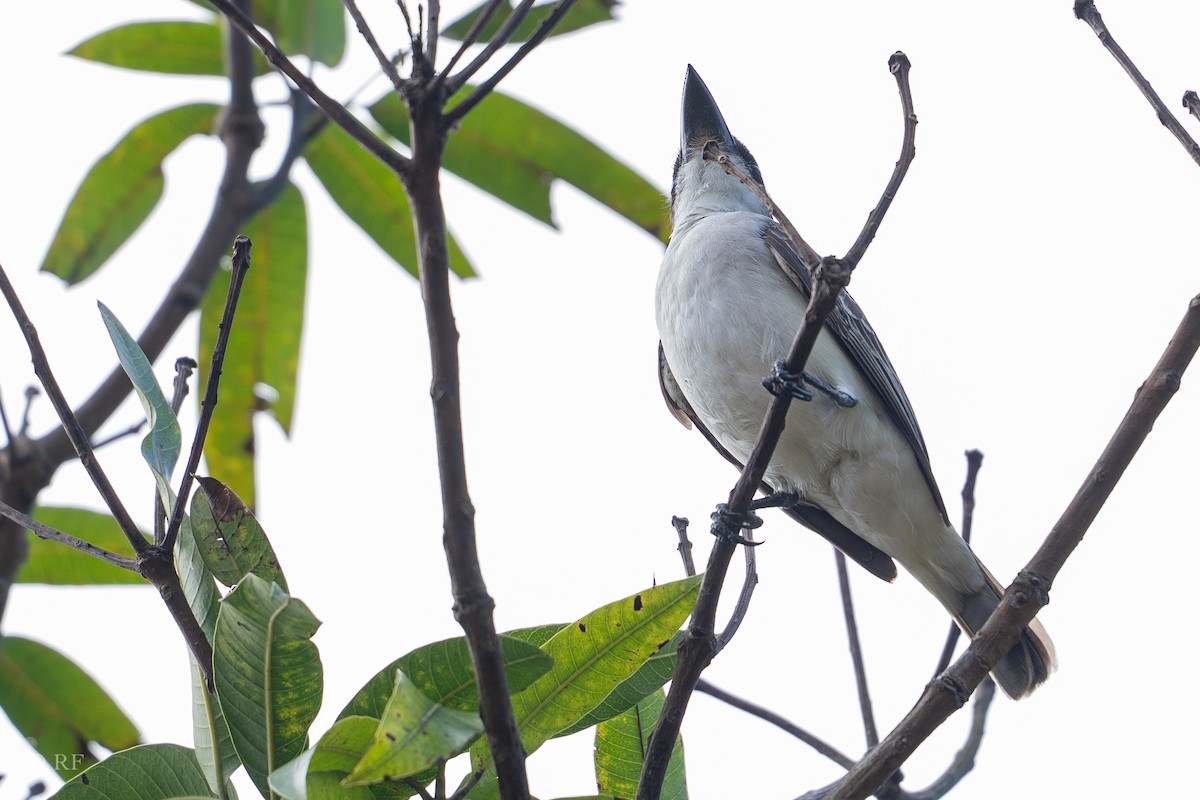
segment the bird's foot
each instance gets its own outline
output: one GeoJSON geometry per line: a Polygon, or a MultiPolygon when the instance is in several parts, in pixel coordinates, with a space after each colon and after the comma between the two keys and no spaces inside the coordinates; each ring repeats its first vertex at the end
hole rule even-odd
{"type": "Polygon", "coordinates": [[[767,508],[787,508],[796,505],[800,500],[800,496],[797,492],[791,491],[775,491],[765,496],[757,499],[751,502],[751,510],[757,510],[767,508]]]}
{"type": "Polygon", "coordinates": [[[749,546],[755,546],[762,544],[742,535],[741,531],[756,529],[762,525],[762,520],[756,515],[752,509],[745,513],[737,513],[730,509],[726,503],[719,503],[711,516],[710,532],[719,539],[727,542],[749,546]]]}
{"type": "Polygon", "coordinates": [[[766,390],[777,397],[787,394],[798,400],[811,401],[815,394],[804,387],[805,383],[828,396],[840,406],[849,408],[856,405],[858,401],[856,397],[844,391],[835,388],[806,372],[789,372],[784,361],[775,361],[771,373],[761,382],[766,390]]]}

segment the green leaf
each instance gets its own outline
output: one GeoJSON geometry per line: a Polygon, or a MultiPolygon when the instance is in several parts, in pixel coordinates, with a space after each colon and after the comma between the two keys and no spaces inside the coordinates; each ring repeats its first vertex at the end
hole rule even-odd
{"type": "Polygon", "coordinates": [[[346,39],[345,13],[341,0],[277,0],[267,3],[255,2],[255,22],[273,33],[278,47],[289,56],[304,55],[328,66],[337,66],[344,56],[346,39]]]}
{"type": "Polygon", "coordinates": [[[212,797],[191,749],[172,744],[152,744],[135,747],[115,753],[65,784],[53,797],[57,800],[163,800],[187,797],[212,797]]]}
{"type": "Polygon", "coordinates": [[[144,410],[150,430],[142,442],[141,449],[142,455],[154,474],[164,506],[169,510],[172,505],[171,475],[181,450],[181,431],[175,415],[154,376],[151,364],[137,343],[111,311],[102,303],[97,304],[123,369],[131,381],[144,410]]]}
{"type": "Polygon", "coordinates": [[[556,736],[565,736],[591,727],[622,714],[655,693],[672,677],[675,668],[678,644],[686,633],[680,630],[671,638],[670,642],[656,653],[632,675],[621,683],[594,709],[576,723],[559,732],[556,736]]]}
{"type": "MultiPolygon", "coordinates": [[[[336,204],[357,225],[398,264],[415,276],[418,272],[416,245],[408,200],[399,178],[394,173],[337,126],[327,125],[310,141],[304,152],[308,164],[336,204]]],[[[476,274],[451,236],[449,242],[450,269],[461,277],[470,277],[476,274]]]]}
{"type": "MultiPolygon", "coordinates": [[[[478,693],[468,646],[465,637],[457,637],[420,647],[396,660],[380,671],[362,688],[340,713],[339,719],[354,715],[382,718],[388,701],[393,694],[397,669],[403,671],[414,685],[431,700],[456,710],[478,711],[478,693]]],[[[536,646],[507,635],[500,635],[500,641],[510,693],[522,690],[550,669],[553,659],[536,646]]]]}
{"type": "MultiPolygon", "coordinates": [[[[599,791],[623,797],[635,797],[650,738],[659,718],[666,697],[660,689],[635,707],[616,717],[597,726],[595,741],[595,768],[599,791]]],[[[661,800],[687,800],[686,780],[684,766],[682,740],[677,738],[670,759],[666,776],[660,796],[661,800]]]]}
{"type": "Polygon", "coordinates": [[[220,107],[210,103],[196,103],[173,108],[150,117],[131,129],[117,145],[94,164],[71,200],[40,269],[54,274],[71,284],[80,282],[101,267],[147,218],[162,195],[164,184],[162,166],[163,160],[192,135],[211,133],[220,107]]]}
{"type": "MultiPolygon", "coordinates": [[[[170,74],[224,76],[226,72],[222,31],[215,19],[211,22],[177,21],[150,21],[125,24],[95,35],[68,51],[68,55],[121,68],[170,74]]],[[[255,74],[262,75],[272,70],[256,48],[255,52],[255,74]]]]}
{"type": "Polygon", "coordinates": [[[29,639],[8,635],[0,643],[0,703],[13,725],[65,780],[96,761],[89,754],[89,743],[95,742],[111,750],[124,749],[137,743],[139,734],[135,726],[97,682],[81,668],[65,656],[48,646],[29,639]]]}
{"type": "Polygon", "coordinates": [[[250,509],[227,486],[210,477],[196,477],[199,490],[192,496],[191,511],[192,531],[201,556],[209,570],[217,580],[228,586],[233,586],[241,581],[246,574],[251,573],[266,581],[278,584],[285,592],[287,587],[276,556],[265,534],[250,509]]]}
{"type": "MultiPolygon", "coordinates": [[[[526,752],[530,753],[558,732],[574,724],[598,706],[623,681],[633,674],[652,656],[666,645],[691,612],[702,575],[657,586],[598,609],[565,628],[544,644],[543,649],[555,658],[551,671],[512,698],[514,712],[526,752]]],[[[482,741],[472,748],[473,768],[487,770],[487,774],[468,796],[474,798],[496,797],[496,786],[491,756],[482,741]]]]}
{"type": "MultiPolygon", "coordinates": [[[[252,508],[255,503],[254,444],[253,415],[268,407],[285,432],[291,431],[303,325],[308,263],[308,223],[304,199],[294,185],[289,184],[282,194],[247,225],[243,232],[253,240],[254,266],[247,274],[238,301],[236,322],[230,335],[220,383],[220,400],[203,448],[209,472],[222,480],[252,508]],[[273,397],[268,401],[263,398],[263,386],[269,386],[273,397]]],[[[224,268],[217,273],[201,304],[199,358],[202,380],[206,382],[229,287],[230,271],[224,268]]]]}
{"type": "Polygon", "coordinates": [[[401,670],[397,670],[394,689],[370,745],[353,771],[343,782],[346,786],[365,785],[412,776],[464,752],[483,732],[483,725],[478,713],[451,709],[428,698],[401,670]]]}
{"type": "MultiPolygon", "coordinates": [[[[30,533],[28,557],[17,574],[16,582],[64,585],[148,585],[138,573],[118,567],[56,542],[43,540],[30,533]]],[[[124,533],[111,515],[80,508],[38,506],[31,515],[37,520],[58,530],[71,534],[112,552],[132,557],[132,550],[124,533]]]]}
{"type": "MultiPolygon", "coordinates": [[[[553,227],[549,196],[551,183],[557,178],[566,181],[665,243],[670,233],[667,201],[654,186],[600,147],[556,119],[512,97],[494,91],[465,117],[446,142],[444,167],[501,200],[553,227]]],[[[390,93],[367,109],[385,131],[407,145],[409,141],[409,123],[406,109],[400,97],[390,93]]],[[[474,89],[466,86],[456,97],[460,101],[474,89]]]]}
{"type": "MultiPolygon", "coordinates": [[[[306,784],[307,800],[373,800],[377,798],[408,798],[417,792],[406,784],[385,783],[369,787],[346,787],[341,783],[353,769],[372,741],[379,722],[377,718],[350,716],[339,720],[322,736],[313,750],[308,767],[306,784]]],[[[421,786],[433,781],[434,771],[430,770],[413,778],[421,786]]]]}
{"type": "MultiPolygon", "coordinates": [[[[614,0],[579,0],[564,16],[550,33],[551,37],[575,31],[590,25],[613,20],[612,8],[617,4],[614,0]]],[[[518,43],[527,41],[558,3],[552,2],[533,6],[517,28],[509,42],[518,43]]],[[[452,40],[462,41],[484,8],[488,5],[486,1],[441,30],[441,35],[452,40]]],[[[511,6],[502,6],[500,11],[494,15],[482,29],[477,41],[489,41],[496,33],[509,15],[506,11],[511,11],[511,6]]]]}
{"type": "Polygon", "coordinates": [[[267,778],[273,770],[299,755],[307,747],[307,732],[321,705],[323,674],[317,650],[310,640],[320,624],[303,603],[286,595],[280,588],[249,573],[222,602],[214,639],[214,677],[219,701],[238,755],[253,781],[264,795],[268,793],[267,778]]]}
{"type": "MultiPolygon", "coordinates": [[[[231,735],[217,699],[208,691],[198,662],[190,657],[192,701],[193,735],[196,759],[214,792],[226,783],[241,763],[234,748],[231,735]]],[[[218,594],[214,579],[201,558],[193,534],[190,518],[185,516],[176,543],[176,566],[188,604],[209,641],[213,641],[220,605],[218,594]]]]}

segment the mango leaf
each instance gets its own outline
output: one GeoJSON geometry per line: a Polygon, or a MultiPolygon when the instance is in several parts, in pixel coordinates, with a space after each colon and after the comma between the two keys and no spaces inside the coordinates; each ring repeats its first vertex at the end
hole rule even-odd
{"type": "MultiPolygon", "coordinates": [[[[228,727],[216,697],[208,691],[198,661],[190,657],[192,701],[193,735],[196,759],[213,791],[227,784],[230,776],[241,764],[234,747],[228,727]]],[[[199,553],[193,534],[190,518],[185,516],[176,543],[176,564],[184,594],[193,613],[209,641],[213,641],[220,605],[216,584],[199,553]]]]}
{"type": "Polygon", "coordinates": [[[222,602],[214,639],[214,678],[219,701],[237,753],[254,783],[264,795],[268,794],[267,778],[276,768],[299,755],[307,746],[307,732],[320,707],[323,684],[322,666],[315,646],[310,640],[320,623],[303,603],[288,596],[277,586],[249,573],[222,602]]]}
{"type": "Polygon", "coordinates": [[[428,698],[401,670],[397,670],[394,690],[387,704],[371,743],[353,771],[342,783],[347,786],[365,785],[412,776],[464,752],[483,732],[483,724],[478,713],[454,710],[428,698]]]}
{"type": "Polygon", "coordinates": [[[559,732],[556,737],[568,735],[589,728],[624,713],[655,693],[672,677],[676,665],[678,644],[686,632],[679,631],[671,638],[670,642],[656,653],[632,675],[621,683],[607,696],[603,702],[576,723],[559,732]]]}
{"type": "Polygon", "coordinates": [[[115,753],[65,784],[53,797],[57,800],[164,800],[170,798],[197,797],[212,797],[192,750],[173,744],[153,744],[135,747],[115,753]]]}
{"type": "MultiPolygon", "coordinates": [[[[337,126],[327,125],[309,143],[304,152],[305,159],[330,196],[346,215],[398,264],[416,277],[418,273],[416,246],[409,204],[400,180],[394,173],[337,126]]],[[[451,236],[449,242],[450,269],[460,277],[473,277],[475,272],[451,236]]]]}
{"type": "Polygon", "coordinates": [[[22,637],[6,635],[0,643],[0,704],[12,723],[63,779],[68,779],[95,762],[88,744],[95,742],[112,751],[127,748],[138,742],[139,734],[135,726],[97,682],[73,661],[49,646],[22,637]]]}
{"type": "MultiPolygon", "coordinates": [[[[175,21],[151,21],[126,24],[102,32],[75,46],[67,54],[91,61],[128,69],[170,74],[222,76],[226,74],[222,29],[213,18],[213,22],[175,21]]],[[[262,75],[273,70],[259,51],[255,48],[255,74],[262,75]]]]}
{"type": "MultiPolygon", "coordinates": [[[[17,575],[16,582],[64,585],[147,585],[145,579],[135,572],[123,569],[56,542],[44,540],[30,534],[28,556],[17,575]]],[[[112,552],[132,557],[133,553],[126,537],[111,515],[79,508],[38,506],[31,515],[37,520],[58,530],[66,532],[112,552]]]]}
{"type": "Polygon", "coordinates": [[[123,369],[131,381],[144,410],[150,430],[141,443],[142,456],[150,467],[158,484],[164,507],[169,510],[172,506],[171,475],[181,450],[181,431],[175,415],[154,376],[151,364],[137,343],[111,311],[102,303],[97,304],[123,369]]]}
{"type": "MultiPolygon", "coordinates": [[[[394,691],[396,671],[402,670],[414,685],[431,700],[452,709],[467,711],[478,711],[478,693],[468,646],[465,637],[457,637],[420,647],[394,661],[375,675],[355,696],[340,713],[339,718],[355,715],[381,718],[394,691]]],[[[503,634],[499,636],[510,693],[522,690],[550,670],[552,658],[534,645],[503,634]]]]}
{"type": "Polygon", "coordinates": [[[255,21],[273,34],[278,47],[289,56],[303,55],[331,67],[336,66],[344,57],[346,40],[345,12],[341,0],[278,0],[269,3],[255,2],[254,7],[255,21]]]}
{"type": "MultiPolygon", "coordinates": [[[[594,758],[598,789],[622,797],[635,797],[650,737],[659,718],[665,699],[663,691],[659,689],[636,706],[622,714],[597,726],[594,758]]],[[[686,780],[684,766],[682,740],[677,738],[670,759],[666,776],[659,800],[687,800],[686,780]]]]}
{"type": "MultiPolygon", "coordinates": [[[[255,504],[254,444],[253,415],[268,407],[285,432],[290,432],[295,401],[308,267],[308,223],[304,199],[294,185],[289,184],[280,197],[246,225],[243,232],[253,240],[254,266],[245,277],[238,303],[236,324],[231,332],[221,377],[220,402],[206,438],[204,452],[210,474],[216,475],[252,508],[255,504]],[[263,399],[263,386],[270,387],[270,400],[263,399]]],[[[207,381],[230,280],[229,269],[219,270],[201,303],[199,357],[202,382],[207,381]]]]}
{"type": "MultiPolygon", "coordinates": [[[[649,182],[594,143],[556,119],[512,97],[494,91],[464,118],[447,140],[444,167],[515,208],[548,225],[554,226],[548,195],[554,178],[566,181],[665,243],[670,231],[666,198],[649,182]]],[[[409,119],[403,101],[393,92],[369,107],[370,114],[388,134],[409,145],[409,119]]],[[[460,101],[474,88],[467,86],[454,97],[460,101]]]]}
{"type": "MultiPolygon", "coordinates": [[[[555,658],[552,670],[512,698],[514,712],[526,752],[530,753],[558,732],[574,724],[598,706],[619,684],[637,671],[648,659],[665,646],[691,613],[702,576],[694,576],[683,580],[660,585],[595,610],[562,630],[543,645],[543,649],[555,658]]],[[[481,741],[471,748],[473,769],[486,769],[486,775],[467,796],[473,798],[489,798],[498,796],[492,759],[485,742],[481,741]]]]}
{"type": "MultiPolygon", "coordinates": [[[[594,24],[614,20],[612,10],[617,0],[579,0],[564,16],[550,33],[551,37],[575,31],[594,24]]],[[[558,3],[551,2],[533,6],[525,18],[517,27],[510,42],[518,43],[527,41],[558,3]]],[[[486,1],[441,30],[441,36],[460,42],[488,4],[486,1]]],[[[511,6],[505,5],[483,26],[477,41],[489,41],[496,33],[509,15],[506,10],[511,11],[511,6]]]]}
{"type": "Polygon", "coordinates": [[[286,593],[286,584],[276,556],[265,534],[250,509],[227,486],[210,477],[196,477],[199,490],[193,495],[191,505],[191,527],[200,554],[209,570],[217,580],[228,586],[233,586],[241,581],[246,574],[253,573],[265,581],[277,583],[286,593]]]}
{"type": "MultiPolygon", "coordinates": [[[[307,800],[375,800],[412,797],[418,792],[405,783],[383,783],[368,787],[344,787],[342,783],[372,742],[379,720],[371,717],[350,716],[338,720],[320,739],[315,747],[310,750],[306,779],[307,800]]],[[[413,778],[418,785],[426,785],[435,778],[435,770],[429,770],[413,778]]]]}
{"type": "Polygon", "coordinates": [[[210,103],[197,103],[177,107],[157,114],[136,125],[117,145],[94,164],[72,198],[40,269],[54,274],[71,284],[80,282],[101,267],[147,218],[162,195],[164,184],[162,166],[163,160],[192,135],[211,133],[220,107],[210,103]]]}

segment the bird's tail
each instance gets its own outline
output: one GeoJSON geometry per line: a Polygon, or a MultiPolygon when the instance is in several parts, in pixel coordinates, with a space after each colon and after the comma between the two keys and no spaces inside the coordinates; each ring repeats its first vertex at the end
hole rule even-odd
{"type": "MultiPolygon", "coordinates": [[[[993,669],[992,674],[997,683],[1008,696],[1018,699],[1028,694],[1045,681],[1056,666],[1054,646],[1043,626],[1035,618],[1025,630],[1020,638],[993,669]]],[[[960,625],[971,635],[978,631],[998,605],[1003,593],[1003,588],[980,561],[979,565],[987,580],[988,590],[966,600],[960,613],[955,615],[960,625]]]]}

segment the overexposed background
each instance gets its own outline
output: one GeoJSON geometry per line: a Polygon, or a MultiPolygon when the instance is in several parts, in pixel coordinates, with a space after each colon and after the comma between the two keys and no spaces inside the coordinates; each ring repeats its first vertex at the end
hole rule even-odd
{"type": "MultiPolygon", "coordinates": [[[[976,551],[1003,582],[1028,560],[1084,477],[1200,285],[1192,235],[1200,210],[1199,173],[1066,0],[985,5],[944,2],[776,3],[664,0],[620,6],[619,21],[546,43],[501,87],[583,131],[666,191],[678,139],[678,99],[686,63],[700,70],[734,131],[756,154],[773,195],[819,252],[845,252],[890,174],[902,135],[898,99],[885,62],[899,48],[912,58],[919,157],[850,288],[883,339],[916,408],[951,515],[957,518],[965,448],[984,450],[975,527],[976,551]]],[[[722,459],[665,413],[656,380],[653,288],[662,246],[565,184],[554,189],[557,233],[446,176],[448,221],[483,277],[454,287],[462,350],[465,431],[482,562],[501,629],[569,619],[681,572],[670,515],[704,521],[736,477],[722,459]]],[[[294,170],[312,219],[310,283],[295,432],[289,443],[268,419],[259,423],[260,515],[296,593],[319,617],[327,700],[313,731],[319,736],[356,689],[389,660],[423,643],[457,634],[440,543],[441,523],[428,397],[428,356],[417,284],[344,219],[303,165],[294,170]]],[[[1044,615],[1062,664],[1050,682],[1026,702],[996,701],[978,764],[953,797],[1181,796],[1195,783],[1172,754],[1191,748],[1199,703],[1189,690],[1194,642],[1197,466],[1200,402],[1190,375],[1085,541],[1061,574],[1044,615]]],[[[167,196],[146,227],[101,273],[71,291],[37,270],[66,202],[89,166],[139,119],[181,101],[225,99],[222,81],[126,73],[60,55],[95,32],[131,20],[197,17],[191,2],[23,3],[1,12],[0,61],[6,122],[0,135],[0,259],[16,284],[70,399],[80,401],[115,362],[94,305],[99,298],[138,331],[195,242],[221,171],[219,143],[193,139],[167,163],[167,196]]],[[[831,553],[824,541],[772,512],[760,534],[760,586],[742,631],[706,674],[713,682],[772,708],[852,754],[863,748],[831,553]]],[[[140,726],[146,740],[191,743],[186,649],[151,589],[64,589],[19,585],[12,594],[3,630],[49,642],[89,668],[140,726]]],[[[835,779],[841,770],[772,727],[697,695],[683,729],[693,798],[789,798],[835,779]]],[[[851,567],[877,715],[885,732],[910,708],[930,674],[947,628],[946,614],[905,574],[891,587],[851,567]]],[[[1108,0],[1099,7],[1118,39],[1177,112],[1182,91],[1200,86],[1194,45],[1200,6],[1182,1],[1108,0]]],[[[594,792],[588,736],[550,742],[529,760],[533,791],[542,798],[594,792]]],[[[147,525],[153,487],[132,439],[100,453],[124,497],[147,525]]],[[[22,797],[29,782],[52,771],[0,720],[0,798],[22,797]]],[[[0,390],[12,415],[34,377],[17,326],[0,318],[0,390]]],[[[929,782],[960,744],[968,719],[960,713],[904,767],[910,789],[929,782]]],[[[318,68],[316,79],[334,96],[346,96],[377,68],[359,41],[336,76],[318,68]]],[[[81,468],[62,469],[42,502],[100,506],[81,468]]],[[[362,3],[386,48],[404,39],[394,3],[362,3]]],[[[174,357],[196,351],[193,325],[179,335],[158,369],[166,383],[174,357]]],[[[117,431],[141,415],[133,400],[110,426],[117,431]]],[[[46,401],[33,414],[39,433],[55,423],[46,401]]],[[[282,98],[281,83],[264,80],[262,100],[282,98]]],[[[709,537],[698,523],[694,536],[702,564],[709,537]]],[[[446,21],[475,4],[445,2],[446,21]]],[[[271,170],[278,141],[257,162],[271,170]]]]}

